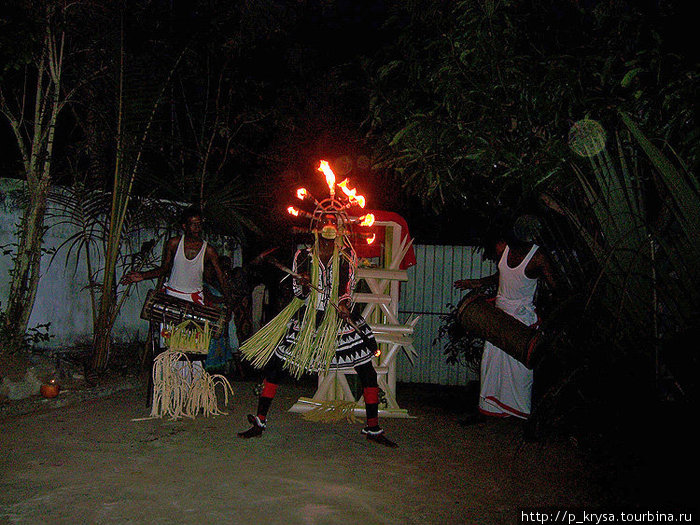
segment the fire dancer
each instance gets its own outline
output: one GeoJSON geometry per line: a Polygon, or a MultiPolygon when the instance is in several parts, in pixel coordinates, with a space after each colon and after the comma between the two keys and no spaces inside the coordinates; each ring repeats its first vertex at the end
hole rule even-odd
{"type": "MultiPolygon", "coordinates": [[[[318,171],[324,172],[331,197],[319,202],[302,187],[296,193],[300,200],[312,200],[316,206],[313,215],[293,207],[287,208],[291,215],[311,218],[311,231],[314,239],[313,246],[296,252],[291,270],[270,259],[276,266],[292,276],[294,297],[289,305],[241,347],[242,354],[255,366],[263,367],[265,376],[256,415],[247,415],[252,428],[238,434],[242,439],[260,436],[266,428],[267,413],[280,383],[287,370],[298,379],[304,371],[319,372],[354,368],[362,386],[366,412],[366,426],[360,431],[371,441],[390,447],[398,446],[386,437],[378,422],[379,391],[376,372],[371,361],[378,349],[373,333],[363,318],[352,312],[352,296],[357,258],[349,238],[356,234],[351,233],[353,222],[344,211],[351,206],[364,207],[364,197],[348,187],[348,180],[336,185],[334,173],[326,161],[321,161],[318,171]],[[343,190],[336,195],[336,186],[343,190]]],[[[359,228],[371,225],[372,221],[366,216],[355,223],[359,228]]]]}
{"type": "MultiPolygon", "coordinates": [[[[535,325],[538,320],[534,304],[534,298],[539,280],[544,279],[552,292],[557,289],[549,258],[534,242],[538,227],[537,219],[532,216],[522,216],[517,219],[507,242],[498,242],[496,248],[499,259],[497,273],[480,279],[466,279],[455,281],[454,286],[459,289],[478,289],[498,282],[498,289],[495,306],[527,325],[535,325]]],[[[469,424],[482,420],[482,415],[501,417],[513,416],[524,419],[530,417],[533,379],[533,371],[488,341],[484,345],[481,366],[479,413],[466,418],[464,423],[469,424]]]]}

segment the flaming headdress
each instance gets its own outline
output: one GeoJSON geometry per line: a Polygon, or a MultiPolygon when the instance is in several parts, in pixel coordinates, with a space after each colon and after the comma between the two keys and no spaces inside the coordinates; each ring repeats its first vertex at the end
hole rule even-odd
{"type": "Polygon", "coordinates": [[[329,197],[319,201],[305,188],[299,188],[296,192],[296,197],[304,203],[312,201],[315,207],[312,213],[293,206],[287,208],[288,213],[295,217],[310,219],[310,231],[327,239],[335,239],[339,236],[345,239],[348,244],[351,237],[361,237],[368,243],[373,243],[374,235],[370,232],[361,230],[374,224],[374,215],[370,213],[351,218],[350,212],[363,209],[367,203],[364,196],[359,194],[355,188],[351,188],[348,178],[337,183],[335,174],[327,161],[321,159],[317,171],[322,172],[329,190],[329,197]]]}

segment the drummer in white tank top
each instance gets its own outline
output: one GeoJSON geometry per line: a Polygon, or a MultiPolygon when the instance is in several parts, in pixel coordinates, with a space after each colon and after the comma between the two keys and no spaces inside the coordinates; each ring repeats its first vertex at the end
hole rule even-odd
{"type": "Polygon", "coordinates": [[[223,291],[226,303],[230,306],[231,302],[229,292],[223,272],[218,261],[218,254],[214,248],[202,239],[202,229],[203,223],[201,213],[193,208],[189,208],[183,213],[182,222],[183,235],[170,238],[166,241],[161,265],[157,268],[143,272],[133,271],[125,275],[122,280],[123,284],[139,282],[143,280],[168,276],[168,281],[165,286],[168,294],[201,304],[203,303],[203,273],[205,264],[211,265],[217,278],[219,287],[223,291]]]}
{"type": "MultiPolygon", "coordinates": [[[[498,282],[496,306],[529,326],[538,320],[533,301],[539,278],[544,279],[552,291],[556,291],[556,284],[549,259],[530,239],[516,239],[509,246],[502,242],[497,245],[497,253],[499,260],[497,273],[480,279],[466,279],[455,282],[455,287],[462,289],[474,289],[498,282]]],[[[532,371],[528,369],[521,363],[492,344],[486,342],[482,358],[479,410],[482,414],[499,417],[512,416],[523,418],[529,417],[531,410],[532,371]]],[[[470,422],[478,421],[473,417],[470,422]]]]}
{"type": "MultiPolygon", "coordinates": [[[[124,276],[121,283],[134,283],[146,279],[159,278],[168,275],[168,281],[165,286],[166,293],[173,296],[203,305],[203,275],[205,263],[211,265],[217,277],[219,286],[224,295],[230,319],[231,303],[230,295],[223,272],[218,261],[218,255],[215,249],[202,239],[202,232],[203,220],[200,212],[193,208],[188,208],[183,214],[181,222],[183,230],[183,235],[170,238],[165,244],[161,266],[152,270],[144,272],[133,271],[124,276]]],[[[187,382],[191,382],[205,371],[202,361],[194,361],[190,368],[186,363],[181,361],[175,365],[187,382]]]]}
{"type": "MultiPolygon", "coordinates": [[[[539,248],[535,243],[520,262],[513,267],[509,265],[510,247],[506,246],[498,265],[499,275],[499,282],[496,300],[496,306],[529,326],[537,321],[534,304],[534,299],[538,281],[537,277],[531,278],[526,275],[526,268],[539,248]]],[[[522,257],[514,253],[516,261],[522,257]]]]}

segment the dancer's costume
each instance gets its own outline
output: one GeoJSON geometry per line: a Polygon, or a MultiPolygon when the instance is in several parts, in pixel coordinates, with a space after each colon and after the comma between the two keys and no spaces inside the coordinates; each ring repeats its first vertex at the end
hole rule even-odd
{"type": "Polygon", "coordinates": [[[351,246],[345,244],[345,238],[338,236],[334,241],[333,257],[324,263],[319,259],[318,238],[316,234],[313,248],[296,251],[292,272],[296,275],[308,266],[309,273],[310,291],[306,292],[301,282],[295,277],[293,283],[295,297],[290,304],[241,346],[241,353],[257,367],[263,368],[273,356],[282,360],[285,366],[295,377],[299,377],[305,372],[327,372],[332,369],[351,369],[370,362],[377,349],[377,343],[370,328],[361,316],[352,313],[350,323],[341,319],[336,308],[344,301],[350,301],[353,287],[356,258],[351,246]]]}
{"type": "MultiPolygon", "coordinates": [[[[350,309],[357,259],[349,239],[352,235],[352,222],[344,210],[359,203],[354,191],[344,191],[348,197],[341,200],[335,196],[335,177],[327,164],[322,161],[318,171],[324,171],[330,191],[330,198],[316,203],[315,213],[303,215],[311,218],[311,231],[314,236],[313,248],[297,251],[292,268],[294,299],[281,312],[241,346],[241,352],[254,366],[265,369],[265,378],[258,402],[257,415],[248,415],[252,427],[238,436],[246,438],[259,436],[266,427],[266,417],[285,368],[298,378],[306,371],[324,373],[333,370],[354,368],[362,386],[368,425],[361,431],[371,440],[393,448],[397,445],[386,438],[378,423],[379,391],[376,372],[371,361],[377,350],[377,343],[370,328],[361,316],[350,313],[348,321],[339,315],[340,310],[350,309]],[[319,255],[319,235],[333,244],[333,254],[329,261],[321,261],[319,255]],[[300,279],[300,271],[308,276],[306,283],[300,279]]],[[[296,195],[303,200],[309,195],[303,187],[296,195]]],[[[297,216],[301,213],[290,207],[292,214],[297,216]]],[[[363,221],[359,226],[370,226],[363,221]]]]}
{"type": "MultiPolygon", "coordinates": [[[[315,304],[307,304],[300,309],[295,317],[287,325],[287,332],[275,349],[274,354],[290,364],[290,368],[298,368],[301,364],[294,351],[297,343],[307,308],[315,308],[315,323],[317,328],[322,324],[323,316],[328,309],[333,308],[330,304],[332,285],[335,268],[332,260],[324,262],[319,260],[319,270],[316,285],[322,292],[317,294],[315,304]]],[[[377,351],[377,343],[369,326],[361,316],[354,314],[355,328],[341,321],[337,333],[335,353],[328,365],[329,370],[341,370],[350,369],[369,362],[377,351]]],[[[338,302],[350,301],[355,282],[355,272],[356,262],[354,256],[351,261],[339,258],[339,288],[344,293],[338,298],[338,302]]],[[[296,251],[292,271],[298,274],[304,266],[309,267],[313,256],[312,249],[305,249],[296,251]]],[[[304,299],[305,295],[301,284],[294,278],[293,290],[296,297],[304,299]]],[[[324,363],[317,362],[306,368],[312,372],[325,371],[324,363]]]]}

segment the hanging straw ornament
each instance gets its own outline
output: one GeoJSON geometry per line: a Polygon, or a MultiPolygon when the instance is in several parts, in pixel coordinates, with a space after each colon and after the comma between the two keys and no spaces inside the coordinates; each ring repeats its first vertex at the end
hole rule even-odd
{"type": "Polygon", "coordinates": [[[194,418],[201,412],[206,417],[227,414],[218,407],[216,387],[222,386],[224,394],[224,406],[228,405],[229,395],[233,395],[232,387],[224,376],[216,374],[212,375],[203,370],[195,371],[189,358],[182,352],[171,350],[167,350],[154,358],[152,377],[153,381],[153,397],[150,417],[145,419],[168,417],[173,421],[183,417],[194,418]]]}
{"type": "Polygon", "coordinates": [[[316,305],[319,299],[319,292],[317,286],[319,281],[320,271],[319,244],[318,234],[314,232],[314,243],[311,255],[310,282],[312,285],[308,296],[306,300],[306,306],[299,332],[297,336],[295,347],[299,352],[294,354],[299,357],[296,359],[290,359],[285,362],[285,367],[288,368],[292,376],[298,378],[302,375],[311,360],[316,328],[316,305]]]}
{"type": "Polygon", "coordinates": [[[292,318],[300,309],[304,305],[304,301],[300,298],[294,297],[290,303],[276,316],[255,334],[247,340],[240,346],[240,350],[243,356],[256,368],[262,368],[269,361],[282,338],[286,333],[288,324],[292,318]]]}

